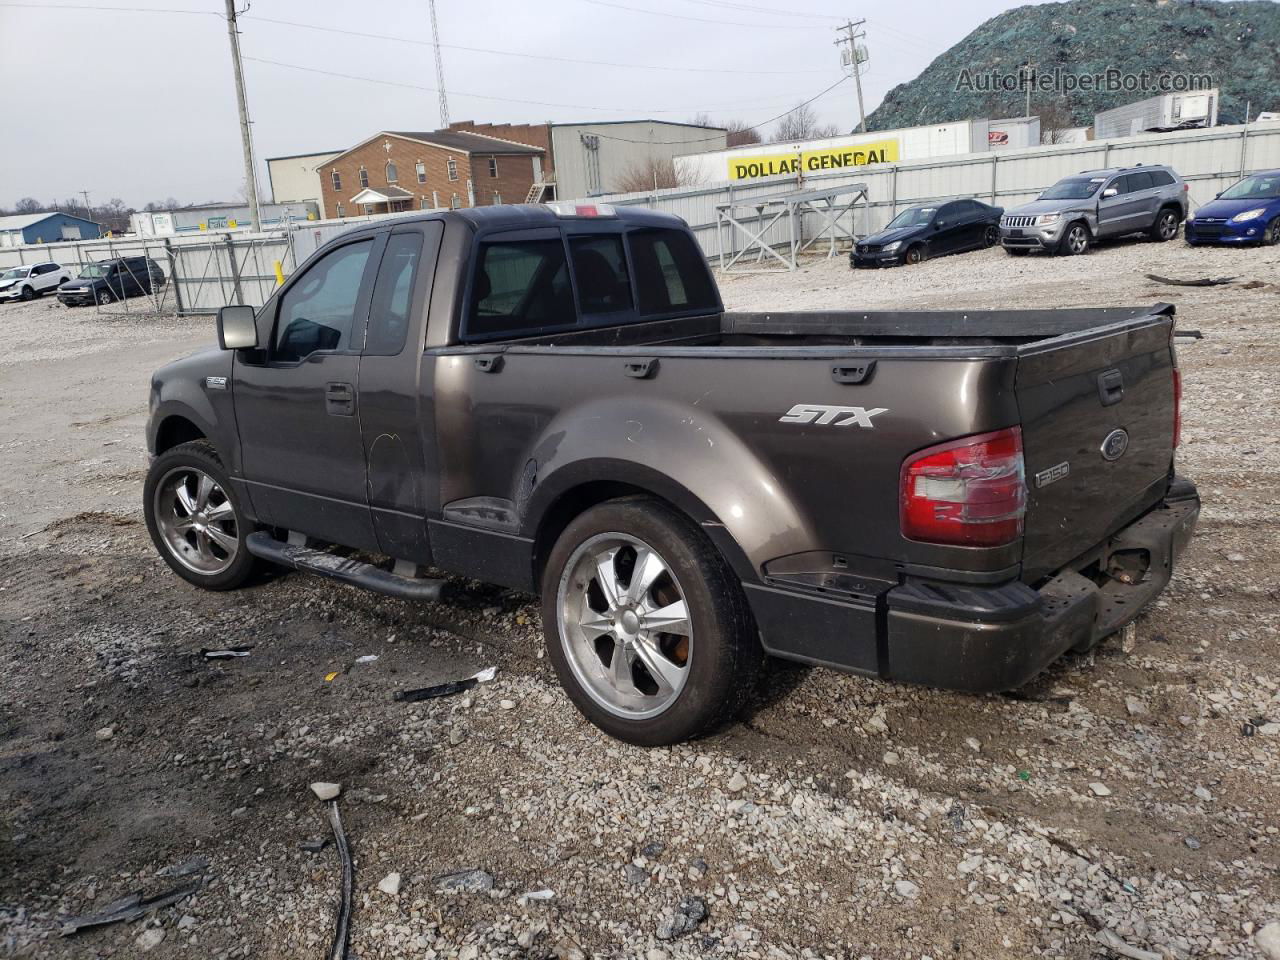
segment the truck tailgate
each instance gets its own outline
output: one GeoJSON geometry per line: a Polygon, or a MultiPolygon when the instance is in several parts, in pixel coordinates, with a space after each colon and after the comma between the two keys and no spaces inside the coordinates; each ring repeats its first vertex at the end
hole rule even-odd
{"type": "Polygon", "coordinates": [[[1020,354],[1015,384],[1022,425],[1028,492],[1023,559],[1023,580],[1032,584],[1084,554],[1157,502],[1166,491],[1172,458],[1175,413],[1174,358],[1171,342],[1173,319],[1170,310],[1029,345],[1020,354]]]}

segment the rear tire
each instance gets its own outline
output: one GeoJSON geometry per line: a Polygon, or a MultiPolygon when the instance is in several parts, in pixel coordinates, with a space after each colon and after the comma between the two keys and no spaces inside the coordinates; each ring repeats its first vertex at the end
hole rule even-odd
{"type": "Polygon", "coordinates": [[[1088,252],[1092,239],[1087,224],[1078,221],[1069,225],[1064,233],[1058,246],[1057,253],[1065,255],[1082,255],[1088,252]]]}
{"type": "Polygon", "coordinates": [[[147,528],[154,545],[170,568],[186,581],[204,589],[218,591],[236,589],[252,576],[258,563],[245,546],[245,538],[253,529],[240,506],[235,490],[213,446],[206,440],[197,440],[175,446],[156,458],[151,464],[144,485],[144,512],[147,528]]]}
{"type": "Polygon", "coordinates": [[[550,553],[542,579],[542,616],[548,653],[566,693],[588,720],[612,737],[641,747],[673,744],[708,733],[732,718],[754,690],[764,661],[757,631],[739,581],[698,526],[663,502],[647,498],[610,501],[589,509],[570,523],[550,553]],[[634,579],[643,570],[643,583],[634,579]]]}
{"type": "Polygon", "coordinates": [[[1159,212],[1155,221],[1149,231],[1150,239],[1160,242],[1167,242],[1176,238],[1180,222],[1177,212],[1171,208],[1165,208],[1159,212]]]}

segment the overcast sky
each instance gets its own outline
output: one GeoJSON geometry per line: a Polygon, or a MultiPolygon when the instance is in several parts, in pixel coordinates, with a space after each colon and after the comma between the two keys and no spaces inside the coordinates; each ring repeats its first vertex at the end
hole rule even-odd
{"type": "MultiPolygon", "coordinates": [[[[645,118],[687,120],[700,112],[758,123],[821,91],[841,77],[834,28],[848,15],[873,12],[865,26],[870,57],[863,88],[868,113],[892,86],[915,77],[928,63],[986,19],[1017,4],[1003,0],[896,0],[891,4],[849,5],[834,0],[564,0],[437,0],[450,119],[522,122],[645,118]]],[[[74,0],[0,0],[0,86],[9,102],[0,143],[0,205],[10,206],[22,196],[63,200],[87,189],[94,204],[116,196],[135,206],[172,196],[185,203],[235,199],[244,178],[223,0],[74,0]]],[[[240,22],[256,154],[259,158],[345,148],[382,129],[435,129],[439,117],[427,0],[254,0],[240,22]]],[[[822,121],[850,128],[858,117],[853,83],[848,81],[813,104],[822,121]]]]}

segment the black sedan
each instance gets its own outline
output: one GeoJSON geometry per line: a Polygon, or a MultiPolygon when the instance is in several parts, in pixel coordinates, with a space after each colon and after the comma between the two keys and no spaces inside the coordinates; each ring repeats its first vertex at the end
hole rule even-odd
{"type": "Polygon", "coordinates": [[[858,240],[850,254],[850,267],[916,264],[933,257],[991,247],[999,241],[999,222],[1004,209],[973,200],[952,200],[941,204],[914,206],[902,211],[881,231],[858,240]]]}

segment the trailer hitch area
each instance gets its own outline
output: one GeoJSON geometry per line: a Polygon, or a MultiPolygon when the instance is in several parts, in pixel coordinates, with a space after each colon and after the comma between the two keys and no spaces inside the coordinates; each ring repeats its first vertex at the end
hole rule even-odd
{"type": "Polygon", "coordinates": [[[1148,580],[1151,560],[1150,552],[1145,548],[1120,549],[1111,553],[1105,572],[1110,579],[1128,585],[1134,585],[1148,580]]]}

